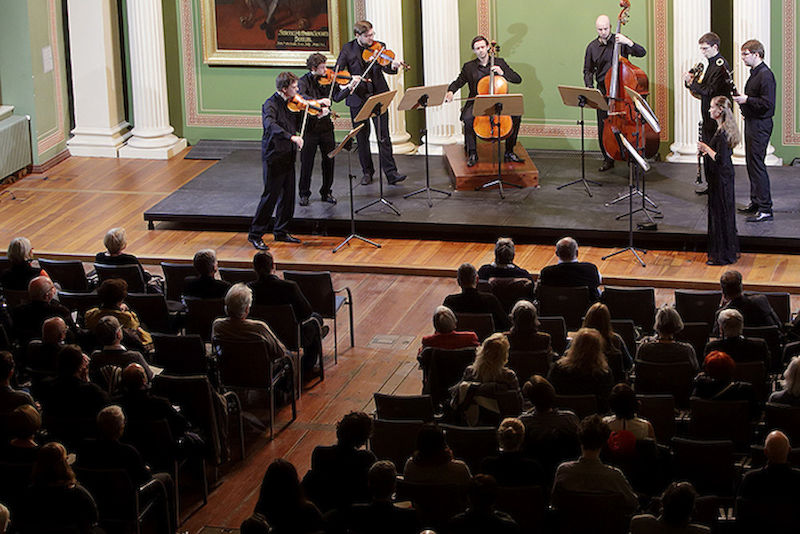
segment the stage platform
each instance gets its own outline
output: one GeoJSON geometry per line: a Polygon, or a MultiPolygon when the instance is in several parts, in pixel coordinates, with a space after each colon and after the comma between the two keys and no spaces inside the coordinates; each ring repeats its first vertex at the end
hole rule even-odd
{"type": "MultiPolygon", "coordinates": [[[[384,185],[385,196],[401,212],[400,217],[380,204],[361,211],[356,217],[356,232],[367,237],[401,237],[463,241],[493,241],[499,235],[512,236],[518,243],[549,243],[566,234],[574,235],[583,245],[612,246],[627,245],[628,218],[616,220],[617,216],[628,211],[627,201],[608,206],[608,202],[627,191],[628,177],[627,167],[618,163],[616,168],[605,173],[596,172],[601,161],[591,156],[586,160],[587,178],[601,182],[602,187],[591,186],[593,197],[589,197],[581,183],[560,190],[556,187],[580,177],[580,154],[530,152],[537,169],[539,188],[507,188],[503,200],[496,190],[472,191],[453,190],[445,159],[440,156],[430,156],[431,187],[454,191],[450,198],[432,192],[433,207],[428,207],[426,194],[403,200],[403,195],[425,185],[425,158],[421,156],[396,156],[399,170],[409,178],[397,186],[384,185]]],[[[256,150],[238,150],[231,153],[166,198],[145,211],[144,218],[152,229],[158,221],[169,221],[188,228],[246,230],[257,205],[262,189],[260,152],[256,150]]],[[[663,213],[656,231],[636,231],[634,240],[637,246],[674,250],[705,250],[707,213],[705,197],[694,194],[695,164],[654,163],[647,175],[647,193],[663,213]]],[[[775,215],[773,222],[746,223],[743,216],[737,214],[737,224],[743,251],[797,253],[800,249],[800,192],[797,167],[770,168],[775,215]]],[[[334,206],[321,202],[317,190],[320,182],[318,161],[312,183],[312,203],[307,207],[296,206],[292,232],[325,235],[347,235],[350,230],[347,182],[348,158],[341,154],[336,160],[334,194],[340,202],[334,206]]],[[[362,186],[354,181],[354,204],[357,209],[378,197],[378,183],[362,186]]],[[[748,199],[749,184],[745,168],[736,166],[736,196],[740,207],[748,199]]],[[[353,175],[361,176],[356,155],[352,159],[353,175]]],[[[634,227],[646,219],[641,213],[634,216],[634,227]]]]}

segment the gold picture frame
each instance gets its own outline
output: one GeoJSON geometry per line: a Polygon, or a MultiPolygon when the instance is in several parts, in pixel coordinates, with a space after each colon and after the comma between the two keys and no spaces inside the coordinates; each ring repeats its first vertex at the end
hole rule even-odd
{"type": "Polygon", "coordinates": [[[340,47],[339,24],[339,0],[200,0],[204,63],[211,65],[282,66],[305,66],[306,59],[312,51],[321,53],[331,60],[335,60],[340,47]],[[321,13],[322,6],[327,6],[327,12],[321,13]],[[268,18],[268,9],[273,9],[268,18]]]}

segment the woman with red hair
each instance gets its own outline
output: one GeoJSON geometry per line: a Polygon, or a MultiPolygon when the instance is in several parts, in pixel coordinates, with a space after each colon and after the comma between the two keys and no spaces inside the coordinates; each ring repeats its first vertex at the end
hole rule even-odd
{"type": "Polygon", "coordinates": [[[747,382],[733,381],[737,363],[727,354],[720,351],[713,351],[706,356],[704,363],[704,370],[696,377],[693,396],[708,400],[729,401],[745,400],[749,402],[752,417],[759,417],[761,410],[752,385],[747,382]]]}

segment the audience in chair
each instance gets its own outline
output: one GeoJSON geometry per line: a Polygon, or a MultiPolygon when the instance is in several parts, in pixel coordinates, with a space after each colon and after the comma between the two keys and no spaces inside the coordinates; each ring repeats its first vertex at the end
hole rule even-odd
{"type": "Polygon", "coordinates": [[[515,534],[519,532],[519,526],[509,515],[494,508],[498,493],[498,482],[490,475],[478,474],[471,480],[467,494],[469,505],[466,511],[452,518],[447,527],[447,532],[451,534],[482,534],[486,533],[501,534],[515,534]]]}
{"type": "Polygon", "coordinates": [[[693,514],[697,493],[690,482],[671,482],[660,497],[661,513],[659,517],[649,514],[636,515],[632,518],[630,526],[630,534],[708,534],[712,531],[708,527],[690,522],[693,514]]]}
{"type": "Polygon", "coordinates": [[[759,501],[783,502],[788,506],[797,506],[797,501],[800,496],[800,470],[791,466],[788,462],[788,456],[791,450],[791,446],[788,438],[782,431],[776,430],[769,433],[764,444],[764,451],[767,461],[766,466],[748,471],[744,476],[739,487],[739,497],[759,501]]]}
{"type": "Polygon", "coordinates": [[[551,367],[547,378],[559,395],[592,395],[596,397],[599,413],[605,413],[608,408],[608,399],[614,380],[604,353],[604,342],[602,336],[597,330],[590,328],[581,328],[574,336],[571,344],[564,357],[558,360],[551,367]]]}
{"type": "Polygon", "coordinates": [[[265,322],[248,318],[253,299],[251,289],[243,283],[237,283],[229,289],[225,297],[225,309],[227,317],[215,319],[212,326],[212,338],[221,341],[247,341],[260,340],[265,343],[271,359],[282,357],[286,354],[285,348],[265,322]]]}
{"type": "Polygon", "coordinates": [[[18,237],[11,240],[8,247],[7,256],[10,266],[0,274],[0,285],[3,289],[18,291],[24,291],[28,289],[31,280],[43,274],[42,270],[32,265],[34,259],[33,254],[33,249],[30,240],[24,237],[18,237]]]}
{"type": "Polygon", "coordinates": [[[460,349],[464,348],[477,347],[480,343],[477,336],[474,332],[464,331],[456,331],[457,321],[454,312],[445,306],[438,306],[435,311],[433,317],[434,334],[423,337],[420,352],[425,348],[430,347],[444,349],[460,349]]]}
{"type": "Polygon", "coordinates": [[[636,353],[636,359],[638,360],[656,363],[678,363],[689,362],[696,372],[699,368],[694,348],[689,343],[678,341],[674,337],[683,330],[684,324],[676,309],[670,306],[665,306],[658,309],[656,314],[654,327],[656,332],[655,336],[647,337],[642,339],[636,353]]]}
{"type": "Polygon", "coordinates": [[[21,345],[26,345],[30,340],[39,337],[45,320],[52,317],[60,317],[74,334],[76,328],[69,310],[54,299],[57,293],[57,289],[49,277],[39,276],[31,280],[27,288],[28,292],[29,302],[11,309],[11,315],[14,326],[15,336],[21,345]]]}
{"type": "Polygon", "coordinates": [[[578,262],[578,243],[571,237],[564,237],[557,242],[555,251],[558,258],[558,263],[544,267],[541,271],[539,278],[539,285],[561,287],[579,287],[584,286],[588,287],[590,299],[596,301],[600,299],[599,287],[603,282],[596,266],[590,262],[578,262]]]}
{"type": "Polygon", "coordinates": [[[37,442],[36,438],[42,423],[41,415],[35,407],[29,404],[24,404],[16,408],[10,415],[11,431],[11,438],[7,445],[0,449],[0,456],[4,462],[16,464],[32,465],[36,460],[40,446],[37,442]]]}
{"type": "Polygon", "coordinates": [[[726,353],[737,363],[756,361],[762,361],[768,370],[770,357],[768,345],[763,339],[755,338],[747,338],[742,335],[744,324],[743,315],[737,310],[730,307],[719,312],[717,319],[717,326],[722,338],[709,341],[704,350],[704,355],[714,351],[720,351],[726,353]]]}
{"type": "Polygon", "coordinates": [[[108,404],[108,398],[105,392],[97,385],[89,381],[89,359],[77,345],[67,345],[60,352],[58,358],[58,375],[50,382],[43,387],[42,407],[47,420],[60,420],[64,421],[85,420],[94,420],[98,412],[108,404]]]}
{"type": "Polygon", "coordinates": [[[716,351],[705,356],[704,369],[695,379],[694,389],[692,395],[706,400],[727,401],[748,401],[752,419],[757,418],[761,414],[761,409],[753,387],[749,382],[733,381],[736,365],[731,357],[722,352],[716,351]]]}
{"type": "Polygon", "coordinates": [[[118,392],[122,370],[133,362],[143,367],[149,381],[155,375],[141,353],[128,349],[122,345],[123,333],[122,327],[115,316],[105,316],[100,319],[95,327],[96,340],[101,349],[93,352],[90,358],[89,374],[93,382],[99,384],[106,384],[107,390],[113,394],[118,392]],[[103,371],[106,366],[118,367],[116,383],[107,384],[107,374],[103,371]]]}
{"type": "Polygon", "coordinates": [[[796,356],[791,359],[783,374],[784,379],[782,383],[783,389],[772,393],[769,398],[769,402],[792,406],[800,407],[800,357],[796,356]]]}
{"type": "Polygon", "coordinates": [[[637,416],[637,412],[639,407],[639,403],[633,390],[628,384],[620,383],[613,387],[609,399],[609,405],[613,415],[606,416],[602,419],[609,427],[611,431],[628,431],[632,433],[637,440],[648,439],[655,439],[655,433],[652,424],[648,421],[637,416]]]}
{"type": "Polygon", "coordinates": [[[138,348],[148,352],[152,351],[153,345],[152,336],[142,326],[137,314],[127,306],[124,301],[127,296],[128,288],[127,281],[120,279],[107,279],[102,282],[97,291],[102,304],[98,307],[87,310],[85,314],[85,326],[94,332],[102,317],[111,316],[117,319],[124,331],[124,340],[129,347],[138,348]]]}
{"type": "MultiPolygon", "coordinates": [[[[583,322],[582,327],[595,329],[600,333],[604,341],[604,353],[609,364],[615,359],[622,363],[622,368],[626,370],[631,368],[633,361],[626,345],[622,337],[613,330],[610,313],[608,308],[604,303],[595,302],[587,311],[583,322]]],[[[616,376],[615,368],[615,378],[618,382],[624,380],[625,376],[616,376]]]]}
{"type": "Polygon", "coordinates": [[[27,367],[42,373],[55,374],[57,365],[57,355],[66,342],[67,332],[67,326],[64,320],[60,317],[50,317],[43,322],[41,340],[31,340],[27,347],[25,363],[27,367]]]}
{"type": "Polygon", "coordinates": [[[512,308],[510,315],[512,325],[509,331],[505,333],[510,345],[510,351],[551,351],[551,339],[548,333],[538,331],[541,325],[538,318],[538,313],[536,308],[530,301],[522,300],[516,303],[512,308]]]}
{"type": "Polygon", "coordinates": [[[128,245],[126,232],[123,227],[110,228],[106,234],[103,241],[106,251],[98,252],[95,256],[95,263],[107,265],[113,265],[117,266],[128,265],[137,265],[143,277],[145,284],[148,285],[153,277],[147,270],[145,270],[136,256],[123,252],[128,245]]]}
{"type": "Polygon", "coordinates": [[[13,388],[11,384],[15,374],[15,363],[12,353],[5,351],[0,351],[0,415],[6,414],[11,412],[19,406],[24,405],[34,405],[33,399],[27,392],[13,388]]]}
{"type": "Polygon", "coordinates": [[[231,284],[223,280],[216,279],[215,276],[218,270],[218,266],[216,254],[213,249],[204,249],[197,252],[194,256],[193,261],[193,265],[198,274],[197,276],[189,276],[184,279],[182,294],[187,297],[206,299],[220,299],[224,298],[231,284]]]}
{"type": "Polygon", "coordinates": [[[474,266],[468,263],[464,263],[458,267],[457,282],[461,289],[461,293],[448,295],[444,300],[443,305],[449,308],[456,314],[464,313],[479,314],[491,314],[494,321],[495,331],[506,331],[510,325],[508,318],[500,302],[493,294],[479,292],[477,288],[478,276],[474,266]]]}
{"type": "Polygon", "coordinates": [[[479,469],[480,473],[491,475],[496,481],[498,485],[505,487],[534,486],[547,486],[545,474],[539,463],[522,452],[526,434],[525,426],[519,418],[505,418],[497,429],[497,437],[499,448],[499,455],[484,458],[479,469]]]}
{"type": "Polygon", "coordinates": [[[277,534],[309,534],[324,531],[324,525],[322,515],[315,505],[305,498],[295,467],[287,460],[279,458],[273,461],[266,470],[261,485],[259,497],[254,512],[263,516],[271,528],[270,532],[277,534]]]}
{"type": "Polygon", "coordinates": [[[407,482],[445,485],[452,484],[465,489],[471,481],[471,474],[467,465],[462,461],[453,458],[452,452],[447,445],[442,429],[433,423],[426,423],[421,427],[417,437],[417,447],[414,453],[406,462],[404,468],[404,477],[407,482]]]}
{"type": "Polygon", "coordinates": [[[525,278],[533,281],[533,276],[526,270],[514,264],[515,250],[515,246],[512,239],[502,237],[497,239],[494,250],[494,260],[492,263],[483,265],[478,269],[478,279],[487,281],[491,278],[525,278]]]}
{"type": "MultiPolygon", "coordinates": [[[[730,270],[723,273],[719,280],[723,296],[723,301],[718,313],[725,309],[736,309],[742,314],[744,327],[750,327],[773,326],[782,327],[781,321],[773,309],[765,295],[744,295],[743,290],[742,276],[740,272],[734,270],[730,270]]],[[[713,336],[719,336],[719,324],[715,320],[713,332],[713,336]]]]}

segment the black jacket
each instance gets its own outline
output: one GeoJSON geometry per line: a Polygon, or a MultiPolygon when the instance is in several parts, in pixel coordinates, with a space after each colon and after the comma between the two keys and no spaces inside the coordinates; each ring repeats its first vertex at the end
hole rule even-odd
{"type": "Polygon", "coordinates": [[[291,141],[291,137],[299,131],[302,114],[292,112],[288,109],[286,101],[280,93],[276,92],[267,99],[262,106],[262,123],[263,127],[262,140],[262,160],[271,162],[277,159],[293,158],[296,152],[296,145],[291,141]]]}
{"type": "Polygon", "coordinates": [[[488,313],[492,315],[494,321],[495,331],[504,331],[510,328],[510,322],[499,301],[493,294],[483,293],[474,288],[464,288],[461,293],[449,295],[444,299],[443,305],[449,308],[455,313],[488,313]]]}
{"type": "Polygon", "coordinates": [[[600,297],[598,287],[601,283],[600,275],[597,268],[594,264],[587,262],[564,262],[544,267],[541,271],[538,284],[542,285],[558,287],[575,287],[588,286],[592,300],[597,301],[600,297]]]}
{"type": "Polygon", "coordinates": [[[376,61],[367,73],[365,70],[368,65],[362,58],[363,47],[355,39],[342,46],[337,62],[338,70],[347,70],[352,75],[362,75],[371,80],[371,82],[361,81],[353,94],[347,89],[338,92],[333,100],[340,101],[346,97],[345,103],[352,108],[360,108],[369,97],[390,90],[383,73],[396,74],[397,70],[388,65],[382,68],[376,61]]]}
{"type": "MultiPolygon", "coordinates": [[[[464,64],[457,78],[448,86],[448,90],[452,92],[456,92],[467,83],[469,90],[468,98],[474,98],[478,93],[478,82],[485,76],[489,75],[490,71],[490,65],[481,65],[480,60],[476,58],[464,64]]],[[[520,75],[516,72],[501,58],[495,58],[495,65],[500,67],[503,71],[503,77],[510,83],[517,84],[521,83],[522,79],[520,75]]],[[[462,109],[467,109],[473,107],[473,100],[468,100],[462,109]]]]}
{"type": "Polygon", "coordinates": [[[231,284],[223,280],[218,280],[213,277],[207,276],[191,276],[184,279],[183,295],[189,297],[205,299],[215,299],[224,298],[231,286],[231,284]]]}
{"type": "Polygon", "coordinates": [[[247,284],[253,292],[253,304],[261,306],[283,305],[286,304],[292,305],[297,321],[303,321],[310,317],[313,310],[305,297],[296,282],[288,280],[283,280],[275,275],[270,275],[247,284]]]}
{"type": "Polygon", "coordinates": [[[737,310],[742,314],[745,327],[777,326],[778,328],[782,327],[781,321],[771,306],[766,296],[762,295],[742,295],[731,300],[716,312],[713,330],[713,336],[719,336],[719,325],[717,319],[720,312],[725,309],[733,309],[737,310]]]}

